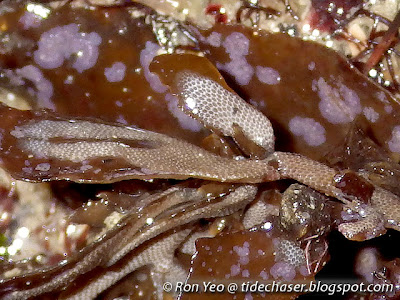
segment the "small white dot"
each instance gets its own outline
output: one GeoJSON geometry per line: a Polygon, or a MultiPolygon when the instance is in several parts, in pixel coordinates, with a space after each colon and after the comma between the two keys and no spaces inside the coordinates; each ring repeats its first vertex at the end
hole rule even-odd
{"type": "Polygon", "coordinates": [[[20,227],[17,232],[17,235],[22,238],[27,238],[29,234],[29,232],[30,232],[28,228],[24,227],[20,227]]]}
{"type": "Polygon", "coordinates": [[[304,24],[302,28],[304,32],[305,31],[307,32],[310,31],[311,27],[310,24],[304,24]]]}
{"type": "Polygon", "coordinates": [[[316,37],[320,35],[320,31],[318,29],[314,29],[312,32],[312,35],[316,37]]]}
{"type": "Polygon", "coordinates": [[[371,69],[369,72],[369,76],[375,78],[377,75],[377,70],[375,69],[371,69]]]}
{"type": "Polygon", "coordinates": [[[326,42],[326,46],[329,48],[331,48],[333,45],[333,41],[330,40],[326,42]]]}
{"type": "Polygon", "coordinates": [[[266,230],[271,230],[273,226],[271,222],[266,222],[265,224],[264,222],[263,228],[266,230]]]}

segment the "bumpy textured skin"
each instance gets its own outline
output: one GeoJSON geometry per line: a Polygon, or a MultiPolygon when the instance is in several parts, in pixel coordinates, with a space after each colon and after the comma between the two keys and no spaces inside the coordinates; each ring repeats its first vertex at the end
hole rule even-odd
{"type": "Polygon", "coordinates": [[[201,218],[213,218],[228,215],[242,208],[252,200],[253,200],[257,192],[257,188],[254,186],[247,185],[239,187],[234,191],[226,196],[220,201],[215,203],[211,203],[202,207],[199,207],[192,210],[187,209],[187,212],[184,212],[182,216],[175,216],[174,218],[163,220],[152,225],[147,232],[141,234],[138,240],[134,239],[128,243],[112,257],[108,264],[111,265],[117,262],[119,258],[121,258],[130,251],[136,248],[142,241],[148,235],[154,234],[154,232],[164,232],[169,229],[182,225],[201,218]]]}
{"type": "MultiPolygon", "coordinates": [[[[188,192],[193,196],[194,205],[180,212],[173,217],[168,213],[168,208],[174,208],[179,203],[188,201],[187,196],[182,190],[172,191],[166,195],[165,199],[159,199],[160,205],[166,205],[163,210],[158,206],[144,209],[143,213],[148,217],[153,217],[156,221],[150,226],[136,226],[142,224],[141,219],[147,218],[137,218],[137,215],[127,216],[127,219],[116,234],[87,253],[82,254],[85,255],[79,262],[64,271],[58,272],[49,277],[43,279],[40,284],[30,289],[16,291],[5,296],[4,299],[11,300],[33,297],[52,291],[68,284],[78,276],[87,272],[98,266],[101,262],[106,263],[109,268],[104,268],[104,272],[90,284],[72,290],[72,295],[68,290],[63,293],[62,298],[69,299],[90,299],[120,279],[114,276],[120,272],[126,275],[140,267],[151,263],[170,264],[171,260],[154,259],[155,257],[164,258],[160,253],[168,252],[172,255],[173,251],[168,251],[176,248],[179,243],[190,233],[185,230],[179,230],[179,227],[202,218],[211,218],[228,215],[244,207],[255,197],[257,190],[256,186],[245,185],[238,188],[220,199],[215,199],[211,202],[197,197],[195,189],[188,192]],[[177,229],[177,233],[160,240],[156,240],[160,235],[172,229],[177,229]],[[151,245],[143,251],[131,251],[151,240],[151,245]]],[[[165,271],[160,264],[157,270],[161,272],[165,271]]],[[[64,266],[75,263],[71,261],[64,266]]]]}
{"type": "Polygon", "coordinates": [[[237,125],[248,139],[264,149],[269,153],[272,153],[274,149],[274,135],[271,123],[262,113],[241,99],[238,95],[227,90],[216,82],[205,77],[189,71],[185,71],[177,74],[176,79],[176,83],[181,97],[182,107],[186,112],[198,119],[207,127],[219,131],[223,134],[235,138],[234,125],[237,125]]]}
{"type": "MultiPolygon", "coordinates": [[[[66,269],[62,269],[58,271],[51,268],[46,270],[42,270],[43,278],[39,284],[36,284],[33,279],[28,277],[24,279],[31,281],[31,285],[25,287],[28,289],[22,289],[6,295],[1,299],[13,300],[24,299],[40,295],[44,293],[53,291],[67,285],[74,280],[81,274],[84,274],[101,264],[103,260],[107,260],[107,256],[119,251],[126,239],[139,245],[147,241],[154,236],[154,232],[147,234],[139,234],[139,241],[135,235],[146,223],[145,218],[138,218],[137,214],[133,213],[127,215],[120,225],[115,227],[112,234],[108,233],[108,238],[104,237],[102,242],[100,241],[94,243],[89,247],[84,248],[82,252],[77,254],[83,256],[77,264],[74,257],[70,258],[64,266],[66,269]]],[[[174,187],[157,194],[149,196],[145,201],[148,205],[142,209],[144,214],[148,217],[154,218],[172,206],[176,206],[188,199],[181,197],[183,195],[187,196],[188,191],[183,190],[174,187]],[[151,204],[157,201],[157,206],[153,207],[151,204]]]]}
{"type": "Polygon", "coordinates": [[[275,216],[279,215],[279,207],[274,205],[272,205],[261,200],[258,200],[258,201],[251,205],[244,214],[242,222],[245,229],[249,229],[263,223],[267,218],[269,216],[275,216]]]}
{"type": "Polygon", "coordinates": [[[103,291],[114,284],[125,276],[143,266],[149,265],[153,265],[153,272],[164,274],[167,273],[169,268],[171,268],[174,263],[173,259],[174,257],[174,251],[186,237],[187,237],[191,230],[189,229],[184,230],[172,234],[158,241],[146,249],[138,255],[134,256],[130,260],[122,269],[110,270],[106,272],[97,280],[87,285],[81,290],[73,295],[63,298],[60,299],[76,300],[85,299],[93,299],[103,291]]]}
{"type": "Polygon", "coordinates": [[[338,226],[338,229],[347,239],[357,241],[362,241],[374,238],[383,234],[386,233],[384,217],[372,207],[367,207],[363,213],[364,216],[359,220],[355,222],[343,223],[338,226]]]}
{"type": "Polygon", "coordinates": [[[316,190],[339,199],[339,200],[343,200],[341,195],[342,193],[340,189],[336,188],[333,184],[333,179],[337,172],[333,169],[323,164],[307,158],[301,155],[287,152],[276,152],[272,155],[278,163],[278,170],[283,178],[291,178],[311,187],[316,190]]]}
{"type": "MultiPolygon", "coordinates": [[[[113,158],[125,161],[126,166],[130,166],[132,171],[127,173],[126,179],[133,178],[145,179],[150,178],[172,178],[181,179],[192,177],[222,181],[251,183],[278,179],[279,175],[273,167],[269,166],[267,161],[245,160],[238,160],[220,157],[189,143],[157,133],[139,129],[86,121],[42,120],[28,123],[24,125],[15,127],[10,134],[18,139],[18,146],[27,154],[32,154],[37,158],[48,158],[48,169],[52,167],[51,159],[64,160],[66,167],[69,162],[81,165],[86,161],[85,167],[92,167],[91,161],[100,158],[113,158]]],[[[76,176],[84,181],[85,172],[76,176]]],[[[74,176],[69,175],[72,180],[74,176]]]]}
{"type": "MultiPolygon", "coordinates": [[[[188,212],[170,219],[168,218],[155,223],[155,225],[149,228],[147,232],[138,232],[138,239],[146,238],[147,235],[157,233],[161,233],[172,228],[176,228],[182,225],[201,218],[212,218],[231,214],[232,213],[243,207],[251,201],[255,197],[257,190],[254,186],[247,185],[238,187],[237,189],[221,199],[221,201],[212,204],[197,208],[192,210],[188,209],[188,212]]],[[[118,260],[126,255],[130,255],[131,251],[140,245],[137,239],[133,239],[131,243],[128,244],[115,255],[113,257],[109,264],[117,263],[118,260]]],[[[155,253],[149,252],[144,256],[140,257],[140,261],[153,262],[157,261],[154,257],[155,253]]],[[[141,262],[140,266],[136,261],[137,257],[133,255],[131,265],[135,268],[130,268],[129,273],[143,265],[141,262]]],[[[182,235],[182,238],[186,237],[188,233],[182,235]]],[[[106,275],[105,280],[109,280],[106,275]]],[[[105,284],[104,288],[109,287],[105,284]]],[[[164,248],[169,245],[163,245],[164,248]]]]}
{"type": "Polygon", "coordinates": [[[399,197],[388,191],[384,189],[376,186],[374,192],[371,198],[371,203],[373,207],[377,209],[380,213],[384,215],[386,222],[385,226],[396,230],[400,230],[400,201],[399,197]]]}
{"type": "Polygon", "coordinates": [[[285,239],[277,239],[276,246],[275,244],[276,252],[276,259],[280,261],[283,261],[291,265],[298,267],[304,264],[306,259],[305,258],[304,250],[299,247],[295,242],[285,239]]]}
{"type": "MultiPolygon", "coordinates": [[[[178,72],[175,80],[184,111],[193,116],[206,126],[229,136],[235,138],[234,125],[238,125],[249,140],[273,153],[267,159],[272,165],[276,162],[276,166],[281,178],[288,178],[293,179],[329,196],[337,198],[347,205],[350,205],[353,199],[349,199],[342,190],[335,186],[334,178],[338,171],[323,164],[298,154],[283,152],[273,152],[274,144],[274,137],[271,124],[267,118],[249,105],[237,95],[227,90],[218,83],[208,78],[189,71],[178,72]]],[[[372,207],[368,208],[368,216],[359,221],[340,225],[341,231],[346,237],[353,239],[368,239],[381,234],[385,231],[379,216],[383,215],[386,221],[386,227],[399,229],[400,212],[399,208],[400,201],[395,195],[380,188],[376,187],[371,200],[372,207]]],[[[352,207],[356,206],[353,202],[352,207]]]]}
{"type": "MultiPolygon", "coordinates": [[[[171,178],[182,179],[193,177],[211,180],[250,183],[277,180],[283,178],[291,178],[325,194],[335,197],[348,204],[341,190],[334,185],[335,170],[303,156],[291,153],[275,152],[264,160],[233,159],[220,157],[186,142],[154,132],[97,122],[76,120],[70,121],[44,116],[39,113],[8,128],[10,133],[7,140],[4,156],[17,149],[34,170],[45,173],[52,168],[52,163],[57,164],[57,168],[75,166],[88,168],[94,160],[105,159],[121,160],[123,165],[131,167],[133,171],[126,177],[119,177],[118,180],[133,178],[145,179],[149,178],[171,178]]],[[[257,187],[246,185],[241,186],[221,199],[202,200],[194,195],[192,206],[182,200],[170,198],[165,207],[154,213],[154,208],[147,211],[147,216],[153,216],[156,221],[149,226],[127,221],[117,233],[108,240],[99,242],[100,246],[93,246],[94,251],[89,249],[87,255],[68,270],[59,272],[52,276],[43,277],[44,283],[30,289],[10,294],[5,299],[17,299],[39,295],[67,285],[80,274],[88,272],[97,266],[117,267],[120,263],[127,268],[125,272],[130,272],[139,266],[152,262],[159,251],[164,254],[165,249],[174,249],[179,239],[167,240],[167,245],[159,245],[149,252],[145,250],[136,256],[135,250],[148,241],[153,241],[163,233],[202,218],[212,218],[230,214],[243,208],[256,197],[257,187]],[[188,205],[183,208],[176,203],[188,205]]],[[[269,152],[274,150],[274,137],[271,125],[268,119],[237,96],[213,81],[195,74],[183,72],[178,74],[177,81],[180,88],[180,96],[184,101],[185,110],[208,126],[228,136],[235,137],[237,127],[246,138],[269,152]]],[[[350,237],[363,235],[367,239],[380,223],[376,210],[385,217],[387,223],[395,228],[399,218],[398,210],[391,211],[392,207],[398,205],[398,199],[388,192],[377,189],[372,198],[368,213],[372,217],[353,223],[341,224],[342,233],[350,237]]],[[[279,250],[283,259],[292,264],[299,265],[304,262],[304,254],[301,249],[284,242],[279,250]]],[[[115,283],[106,276],[104,278],[94,281],[85,297],[96,294],[115,283]]],[[[73,171],[69,176],[69,180],[83,181],[84,172],[73,171]]],[[[22,177],[28,180],[30,174],[26,173],[22,177]]],[[[50,179],[60,179],[61,177],[50,177],[50,179]]],[[[11,112],[0,107],[1,111],[11,112]]],[[[106,182],[104,178],[97,182],[106,182]]],[[[107,168],[101,172],[107,173],[107,168]]]]}

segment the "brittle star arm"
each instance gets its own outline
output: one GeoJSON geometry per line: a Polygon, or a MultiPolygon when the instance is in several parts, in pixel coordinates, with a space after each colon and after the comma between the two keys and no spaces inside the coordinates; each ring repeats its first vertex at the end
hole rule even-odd
{"type": "Polygon", "coordinates": [[[161,134],[132,127],[105,124],[99,121],[77,120],[70,120],[59,118],[45,112],[20,111],[0,105],[1,130],[3,134],[0,146],[0,158],[4,167],[17,179],[35,181],[60,180],[64,179],[84,183],[107,183],[130,179],[144,179],[167,178],[178,179],[197,178],[223,182],[234,182],[255,183],[265,181],[273,181],[279,179],[279,175],[275,168],[269,165],[267,161],[238,160],[220,157],[190,143],[161,134]]]}
{"type": "Polygon", "coordinates": [[[273,152],[274,138],[272,126],[267,118],[233,92],[226,89],[214,80],[190,71],[182,71],[177,73],[174,80],[170,85],[172,91],[179,97],[181,110],[192,116],[208,127],[227,136],[231,136],[237,141],[239,131],[241,143],[238,143],[239,147],[244,144],[257,146],[257,153],[253,156],[258,156],[260,152],[259,148],[263,148],[265,153],[272,153],[265,159],[277,168],[281,178],[293,179],[329,196],[336,198],[355,210],[360,210],[364,215],[362,221],[351,223],[343,224],[338,228],[345,236],[351,239],[359,239],[360,234],[369,238],[385,233],[384,227],[400,230],[400,211],[399,207],[400,201],[399,197],[375,185],[369,200],[370,208],[366,210],[361,208],[362,202],[358,194],[349,195],[338,183],[338,176],[340,172],[323,164],[298,154],[283,152],[273,152]],[[381,222],[382,217],[386,222],[381,222]]]}

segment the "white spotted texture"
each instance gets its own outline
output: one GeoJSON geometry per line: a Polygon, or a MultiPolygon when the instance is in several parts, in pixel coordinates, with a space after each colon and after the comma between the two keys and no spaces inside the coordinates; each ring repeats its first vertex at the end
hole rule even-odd
{"type": "Polygon", "coordinates": [[[400,126],[398,125],[399,126],[395,126],[392,131],[392,136],[390,140],[388,142],[388,146],[391,151],[394,152],[400,153],[400,126]]]}
{"type": "Polygon", "coordinates": [[[305,256],[304,252],[299,246],[299,245],[292,241],[284,239],[274,239],[273,242],[275,247],[276,255],[276,261],[282,261],[289,264],[294,267],[298,267],[304,264],[306,260],[305,261],[305,256]]]}
{"type": "Polygon", "coordinates": [[[274,150],[274,133],[270,122],[263,114],[247,103],[237,95],[227,90],[216,82],[210,79],[192,72],[185,71],[178,74],[176,78],[177,86],[184,105],[184,109],[201,121],[207,127],[221,131],[224,135],[234,137],[234,126],[237,125],[248,139],[270,152],[274,150]]]}
{"type": "Polygon", "coordinates": [[[127,167],[134,166],[136,171],[132,174],[132,178],[138,176],[145,176],[155,178],[159,175],[163,178],[186,178],[190,177],[207,178],[214,178],[220,181],[244,181],[249,182],[253,180],[257,182],[264,181],[266,177],[276,181],[280,176],[274,168],[268,164],[268,161],[246,160],[237,160],[220,157],[186,142],[153,132],[127,127],[109,125],[86,121],[63,121],[41,120],[36,122],[14,128],[10,134],[19,139],[19,145],[23,151],[31,153],[38,158],[48,157],[64,161],[70,161],[78,163],[87,160],[105,157],[122,159],[127,162],[127,167]],[[139,142],[139,146],[129,146],[123,141],[139,142]],[[58,137],[55,142],[53,137],[58,137]]]}
{"type": "Polygon", "coordinates": [[[286,152],[280,152],[276,151],[273,155],[278,163],[278,168],[280,173],[283,178],[288,178],[293,179],[329,196],[331,196],[343,201],[342,192],[341,190],[333,185],[333,179],[337,172],[333,169],[323,164],[305,157],[298,154],[286,152]]]}
{"type": "MultiPolygon", "coordinates": [[[[369,206],[363,204],[357,207],[356,211],[360,216],[359,220],[346,223],[343,223],[338,226],[338,230],[348,239],[358,241],[368,240],[374,238],[383,234],[386,232],[385,225],[385,218],[375,209],[369,206]]],[[[373,194],[376,194],[375,190],[373,194]]]]}
{"type": "Polygon", "coordinates": [[[364,107],[363,112],[364,116],[371,122],[374,123],[379,119],[379,113],[375,111],[372,107],[364,107]]]}
{"type": "Polygon", "coordinates": [[[271,267],[270,272],[274,279],[284,279],[285,281],[289,281],[293,280],[296,276],[296,272],[294,267],[291,265],[287,263],[283,262],[277,262],[271,267]]]}
{"type": "MultiPolygon", "coordinates": [[[[207,230],[208,231],[201,231],[192,233],[188,238],[183,244],[180,248],[180,252],[190,255],[194,255],[196,252],[196,246],[195,244],[197,239],[202,238],[213,238],[214,236],[212,233],[207,230]]],[[[205,266],[205,262],[203,262],[203,267],[205,266]]]]}
{"type": "Polygon", "coordinates": [[[142,68],[143,66],[144,75],[146,79],[150,85],[153,90],[158,93],[163,93],[167,91],[168,87],[162,83],[157,74],[150,72],[149,68],[150,64],[155,56],[157,55],[157,51],[161,48],[158,44],[148,41],[147,41],[145,45],[145,47],[140,53],[140,61],[142,68]]]}
{"type": "Polygon", "coordinates": [[[323,117],[333,124],[341,124],[348,123],[354,120],[357,115],[361,113],[362,109],[359,98],[355,91],[350,89],[342,83],[338,83],[339,87],[338,88],[330,86],[322,77],[317,81],[313,81],[313,90],[316,89],[318,90],[318,94],[321,100],[319,104],[319,108],[321,113],[323,117]]]}
{"type": "Polygon", "coordinates": [[[199,122],[190,116],[184,113],[178,106],[178,98],[169,93],[168,92],[165,96],[165,100],[166,100],[168,104],[168,108],[170,112],[178,121],[180,125],[183,129],[190,130],[194,132],[198,132],[203,128],[205,128],[199,122]]]}
{"type": "Polygon", "coordinates": [[[50,164],[48,163],[40,163],[42,164],[38,164],[35,168],[37,170],[42,171],[46,171],[50,170],[50,164]]]}
{"type": "Polygon", "coordinates": [[[119,82],[123,80],[125,76],[126,70],[126,66],[124,63],[120,62],[116,62],[109,68],[105,68],[104,74],[108,81],[111,82],[119,82]]]}
{"type": "Polygon", "coordinates": [[[279,207],[274,205],[272,205],[261,200],[259,200],[248,208],[243,217],[243,221],[242,222],[245,228],[245,229],[249,229],[264,222],[268,216],[273,215],[278,216],[279,214],[279,207]]]}
{"type": "Polygon", "coordinates": [[[53,86],[51,82],[45,78],[40,69],[32,65],[28,65],[14,72],[19,78],[23,78],[31,81],[34,85],[36,90],[34,93],[38,101],[38,107],[44,108],[55,109],[54,105],[51,101],[53,94],[53,86]]]}
{"type": "Polygon", "coordinates": [[[216,67],[225,71],[234,76],[238,84],[243,85],[247,85],[250,81],[253,76],[254,72],[254,68],[248,63],[246,57],[249,52],[249,46],[250,42],[244,34],[238,32],[234,32],[227,36],[222,44],[226,52],[229,56],[231,60],[224,65],[218,62],[216,67]]]}
{"type": "Polygon", "coordinates": [[[42,18],[38,15],[34,13],[26,11],[19,20],[19,23],[21,23],[23,27],[24,30],[26,30],[30,28],[35,28],[39,26],[41,26],[40,25],[42,18]]]}
{"type": "MultiPolygon", "coordinates": [[[[376,187],[371,198],[371,204],[379,213],[383,214],[386,223],[385,226],[387,228],[392,228],[399,231],[400,229],[400,198],[396,195],[380,187],[376,187]]],[[[374,227],[377,227],[376,223],[374,227]]]]}
{"type": "Polygon", "coordinates": [[[221,39],[222,37],[220,33],[216,32],[212,32],[207,38],[206,40],[208,44],[214,47],[220,47],[221,45],[221,39]]]}
{"type": "Polygon", "coordinates": [[[289,125],[289,129],[294,135],[298,136],[302,136],[308,145],[313,146],[319,146],[324,143],[325,143],[326,139],[325,132],[325,128],[318,122],[311,118],[305,118],[297,116],[290,120],[289,125]]]}
{"type": "Polygon", "coordinates": [[[280,83],[281,79],[279,72],[273,68],[260,66],[256,66],[256,75],[259,81],[266,84],[271,85],[275,85],[279,83],[280,83]]]}
{"type": "Polygon", "coordinates": [[[239,32],[233,32],[224,39],[223,45],[225,49],[226,53],[228,53],[229,54],[231,58],[237,57],[244,56],[248,55],[250,42],[248,38],[243,34],[239,32]]]}
{"type": "Polygon", "coordinates": [[[34,52],[34,59],[37,64],[46,69],[52,69],[60,67],[64,62],[64,60],[73,57],[74,61],[72,65],[79,73],[91,68],[96,64],[99,53],[98,48],[102,41],[100,36],[95,32],[87,33],[83,32],[79,32],[79,25],[74,23],[68,25],[55,27],[42,34],[38,43],[38,50],[34,52]]]}

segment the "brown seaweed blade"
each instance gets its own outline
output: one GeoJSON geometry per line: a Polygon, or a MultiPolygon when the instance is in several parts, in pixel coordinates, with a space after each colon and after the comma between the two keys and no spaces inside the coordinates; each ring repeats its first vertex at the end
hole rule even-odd
{"type": "Polygon", "coordinates": [[[348,60],[337,53],[319,44],[291,37],[282,33],[272,34],[261,31],[254,34],[252,30],[241,25],[217,25],[206,31],[196,31],[200,49],[205,55],[218,69],[232,88],[245,100],[257,107],[272,123],[276,138],[276,150],[295,152],[316,160],[321,160],[325,154],[335,148],[337,144],[342,143],[354,120],[359,119],[361,128],[389,152],[399,153],[397,134],[399,127],[399,106],[396,99],[388,92],[371,81],[349,64],[348,60]]]}
{"type": "MultiPolygon", "coordinates": [[[[232,137],[240,146],[242,150],[256,157],[263,153],[252,147],[243,148],[242,145],[254,145],[268,153],[273,146],[274,136],[271,124],[267,118],[254,109],[249,108],[248,104],[229,89],[218,73],[205,58],[192,55],[182,55],[174,54],[160,56],[155,59],[151,67],[180,99],[180,103],[183,110],[197,119],[207,127],[224,135],[232,137]],[[241,132],[239,140],[237,134],[237,127],[241,132]],[[185,69],[188,64],[191,68],[190,72],[185,69]]],[[[395,208],[390,209],[383,203],[391,203],[390,207],[396,207],[395,203],[399,203],[399,198],[390,193],[386,194],[384,190],[370,186],[370,189],[363,188],[357,183],[364,182],[358,175],[354,174],[353,182],[343,182],[339,185],[335,185],[337,175],[341,175],[338,171],[305,156],[294,153],[278,151],[267,157],[277,168],[282,178],[293,179],[329,196],[334,197],[349,205],[362,214],[366,213],[363,223],[343,225],[341,232],[351,239],[357,236],[357,233],[362,232],[362,239],[375,237],[386,232],[382,221],[383,219],[387,228],[399,229],[399,213],[395,208]],[[361,209],[361,203],[369,200],[374,208],[361,209]]]]}
{"type": "Polygon", "coordinates": [[[33,181],[58,180],[64,179],[78,182],[99,183],[106,183],[129,179],[142,179],[165,178],[184,179],[193,177],[211,180],[252,183],[278,179],[279,175],[276,170],[265,161],[236,160],[217,156],[189,143],[157,133],[140,129],[85,120],[68,120],[59,118],[44,112],[28,112],[0,106],[0,116],[3,120],[1,129],[3,137],[1,142],[1,152],[0,157],[4,166],[15,178],[33,181]]]}
{"type": "MultiPolygon", "coordinates": [[[[179,111],[174,101],[167,92],[167,88],[148,70],[148,65],[160,49],[151,25],[147,24],[144,17],[132,18],[129,8],[86,8],[67,5],[51,10],[47,18],[42,19],[32,12],[27,11],[27,1],[3,1],[7,11],[0,16],[4,36],[12,36],[15,43],[0,41],[0,48],[8,48],[7,52],[1,54],[0,61],[3,84],[12,91],[25,90],[28,85],[33,90],[25,96],[34,110],[48,108],[60,115],[73,118],[80,117],[95,117],[104,121],[133,126],[169,135],[197,145],[210,133],[202,126],[179,111]],[[72,49],[71,44],[75,44],[75,51],[82,52],[64,56],[66,49],[72,49]],[[82,62],[86,64],[92,61],[85,71],[81,71],[82,62]],[[28,21],[33,19],[38,21],[34,26],[28,21]],[[47,64],[61,58],[58,64],[47,64]],[[88,43],[88,36],[96,43],[88,43]],[[89,44],[91,51],[86,50],[89,44]]],[[[150,8],[143,7],[142,13],[150,8]]]]}
{"type": "MultiPolygon", "coordinates": [[[[161,264],[155,259],[162,259],[157,254],[162,243],[166,242],[163,248],[170,246],[175,241],[166,241],[161,235],[175,228],[203,218],[212,218],[229,214],[242,208],[255,197],[256,190],[254,186],[247,185],[238,187],[224,196],[213,199],[207,199],[195,189],[184,189],[174,187],[157,195],[151,196],[150,203],[138,215],[134,209],[116,226],[104,236],[61,264],[55,267],[35,270],[31,273],[15,277],[9,280],[0,281],[0,298],[5,299],[25,299],[31,297],[37,297],[45,293],[58,291],[66,287],[71,288],[66,290],[61,298],[76,299],[91,299],[125,275],[144,265],[154,264],[156,268],[161,264]],[[95,280],[84,275],[95,269],[98,273],[95,280]],[[85,282],[83,286],[73,281],[82,276],[79,280],[85,282]],[[155,221],[150,226],[146,222],[149,217],[155,221]],[[25,285],[28,280],[31,285],[25,285]],[[108,268],[103,268],[106,264],[108,268]],[[70,286],[71,282],[75,283],[70,286]]],[[[183,235],[188,234],[184,229],[183,235]]],[[[178,228],[176,232],[181,232],[178,228]]]]}

